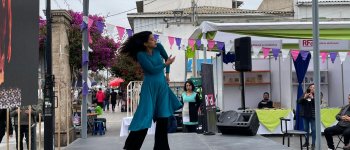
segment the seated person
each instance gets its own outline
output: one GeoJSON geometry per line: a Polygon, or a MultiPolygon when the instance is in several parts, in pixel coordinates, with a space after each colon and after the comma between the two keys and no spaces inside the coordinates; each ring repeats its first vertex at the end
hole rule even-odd
{"type": "Polygon", "coordinates": [[[259,102],[258,107],[258,109],[269,108],[273,108],[273,103],[269,98],[269,93],[267,92],[266,91],[263,95],[263,100],[259,102]]]}
{"type": "Polygon", "coordinates": [[[333,141],[333,135],[338,135],[342,134],[344,137],[344,146],[345,144],[344,150],[350,150],[350,146],[349,142],[350,136],[350,98],[350,93],[348,96],[349,104],[343,107],[342,108],[338,114],[336,115],[336,119],[339,121],[335,126],[329,127],[324,130],[324,134],[327,141],[328,148],[334,150],[335,150],[334,144],[333,141]]]}

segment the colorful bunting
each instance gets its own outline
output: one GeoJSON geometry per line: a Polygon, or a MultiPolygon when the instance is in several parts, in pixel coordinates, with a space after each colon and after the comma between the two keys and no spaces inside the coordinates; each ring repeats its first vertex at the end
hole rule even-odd
{"type": "Polygon", "coordinates": [[[185,54],[187,58],[194,58],[195,56],[195,49],[193,49],[189,46],[188,45],[186,52],[186,54],[185,54]]]}
{"type": "Polygon", "coordinates": [[[307,57],[309,53],[309,51],[307,51],[301,50],[300,53],[301,57],[302,55],[302,60],[306,60],[307,57]]]}
{"type": "Polygon", "coordinates": [[[208,40],[208,50],[210,51],[214,48],[215,44],[215,41],[213,40],[208,40]]]}
{"type": "Polygon", "coordinates": [[[330,52],[330,56],[332,63],[334,63],[337,56],[337,52],[330,52]]]}
{"type": "Polygon", "coordinates": [[[206,39],[201,39],[201,43],[202,43],[204,48],[208,48],[208,40],[206,39]]]}
{"type": "Polygon", "coordinates": [[[280,49],[276,48],[272,48],[272,52],[275,59],[276,61],[278,57],[280,52],[280,49]]]}
{"type": "Polygon", "coordinates": [[[181,48],[181,38],[175,38],[176,44],[178,46],[178,50],[182,49],[181,48]]]}
{"type": "Polygon", "coordinates": [[[170,44],[170,48],[171,50],[174,43],[175,38],[170,36],[168,36],[169,44],[170,44]]]}
{"type": "Polygon", "coordinates": [[[339,52],[339,56],[342,64],[346,59],[347,55],[347,52],[339,52]]]}
{"type": "Polygon", "coordinates": [[[262,48],[263,47],[252,47],[253,51],[253,58],[257,58],[257,57],[259,54],[262,48]]]}
{"type": "Polygon", "coordinates": [[[294,61],[296,61],[297,58],[299,54],[299,50],[291,50],[291,55],[294,61]]]}
{"type": "Polygon", "coordinates": [[[133,30],[131,29],[126,29],[126,30],[128,37],[131,37],[133,34],[133,30]]]}
{"type": "Polygon", "coordinates": [[[217,41],[217,46],[219,50],[224,51],[225,50],[225,46],[224,42],[221,42],[217,41]]]}
{"type": "MultiPolygon", "coordinates": [[[[227,40],[229,41],[224,41],[225,45],[225,51],[229,51],[234,50],[234,41],[232,40],[227,40]]],[[[260,49],[259,52],[261,49],[260,47],[260,49]]]]}
{"type": "Polygon", "coordinates": [[[264,57],[264,60],[268,55],[269,57],[269,55],[271,48],[262,48],[264,57]]]}
{"type": "Polygon", "coordinates": [[[201,39],[196,39],[196,42],[197,48],[200,48],[202,44],[201,39]]]}
{"type": "Polygon", "coordinates": [[[158,34],[155,34],[153,35],[155,40],[158,42],[159,36],[158,34]]]}
{"type": "Polygon", "coordinates": [[[280,50],[282,51],[282,59],[283,61],[288,57],[289,53],[290,50],[288,49],[284,49],[280,50]]]}
{"type": "Polygon", "coordinates": [[[327,52],[321,52],[320,55],[321,55],[322,63],[324,63],[327,58],[328,54],[327,52]]]}
{"type": "Polygon", "coordinates": [[[124,27],[116,26],[118,32],[119,38],[119,40],[122,40],[125,33],[125,28],[124,27]]]}
{"type": "Polygon", "coordinates": [[[188,39],[188,45],[192,48],[190,49],[194,50],[194,46],[196,41],[193,39],[188,39]]]}
{"type": "Polygon", "coordinates": [[[92,38],[90,34],[90,28],[92,27],[94,20],[90,18],[88,18],[88,38],[90,45],[92,42],[92,38]]]}
{"type": "Polygon", "coordinates": [[[97,29],[100,33],[103,33],[104,28],[105,24],[101,21],[97,21],[96,23],[97,29]]]}

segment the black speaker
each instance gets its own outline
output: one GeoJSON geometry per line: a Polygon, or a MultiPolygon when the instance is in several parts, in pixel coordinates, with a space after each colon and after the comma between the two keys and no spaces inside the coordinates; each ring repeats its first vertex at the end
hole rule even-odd
{"type": "Polygon", "coordinates": [[[234,45],[235,47],[235,53],[236,57],[235,62],[235,70],[242,72],[249,71],[253,70],[252,69],[252,65],[251,50],[251,38],[249,37],[243,37],[235,39],[234,45]]]}
{"type": "Polygon", "coordinates": [[[253,110],[244,110],[239,112],[233,111],[231,111],[223,112],[220,116],[217,123],[217,126],[219,130],[222,134],[243,135],[252,136],[256,135],[257,132],[259,127],[259,121],[256,112],[253,110]]]}

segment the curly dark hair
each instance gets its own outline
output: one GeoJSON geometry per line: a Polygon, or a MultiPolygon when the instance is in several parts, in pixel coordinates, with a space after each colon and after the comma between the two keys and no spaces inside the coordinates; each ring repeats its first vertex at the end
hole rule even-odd
{"type": "Polygon", "coordinates": [[[145,51],[146,49],[145,45],[143,44],[146,43],[149,39],[150,35],[152,35],[152,32],[148,31],[144,31],[137,33],[130,37],[124,42],[119,50],[120,53],[123,54],[127,55],[127,56],[132,58],[133,60],[137,61],[137,53],[141,51],[145,51]]]}
{"type": "Polygon", "coordinates": [[[186,84],[189,83],[192,87],[192,91],[195,91],[195,87],[193,82],[191,80],[187,80],[184,85],[184,91],[187,91],[186,84]]]}

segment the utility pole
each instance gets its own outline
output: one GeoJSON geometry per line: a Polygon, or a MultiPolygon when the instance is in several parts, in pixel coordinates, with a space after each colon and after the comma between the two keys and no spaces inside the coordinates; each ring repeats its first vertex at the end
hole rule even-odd
{"type": "MultiPolygon", "coordinates": [[[[197,67],[197,61],[196,63],[197,59],[197,51],[195,51],[195,54],[192,60],[193,60],[192,63],[192,75],[193,77],[197,77],[197,70],[196,65],[197,67]]],[[[196,14],[195,9],[196,5],[195,0],[192,0],[192,22],[193,26],[196,26],[196,19],[195,12],[196,14]]]]}
{"type": "MultiPolygon", "coordinates": [[[[82,107],[82,121],[81,119],[82,125],[82,138],[85,139],[87,138],[87,95],[83,94],[82,107]]],[[[82,55],[87,55],[87,58],[89,58],[89,54],[88,49],[89,45],[88,36],[88,27],[84,29],[82,35],[82,43],[84,48],[82,51],[82,55]]],[[[84,19],[87,23],[88,25],[88,17],[89,11],[88,13],[89,7],[89,0],[83,0],[83,21],[84,19]]],[[[83,84],[82,84],[84,87],[84,82],[88,83],[87,82],[88,70],[88,63],[83,63],[82,66],[83,73],[82,76],[82,80],[83,84]]]]}
{"type": "Polygon", "coordinates": [[[51,22],[52,24],[51,9],[51,2],[50,0],[46,0],[46,16],[47,24],[46,29],[47,27],[46,49],[45,47],[46,67],[45,85],[44,92],[44,119],[45,117],[44,124],[44,149],[47,150],[54,150],[54,142],[55,124],[55,120],[54,99],[54,95],[53,88],[55,83],[54,82],[54,76],[52,73],[52,29],[51,22]]]}

